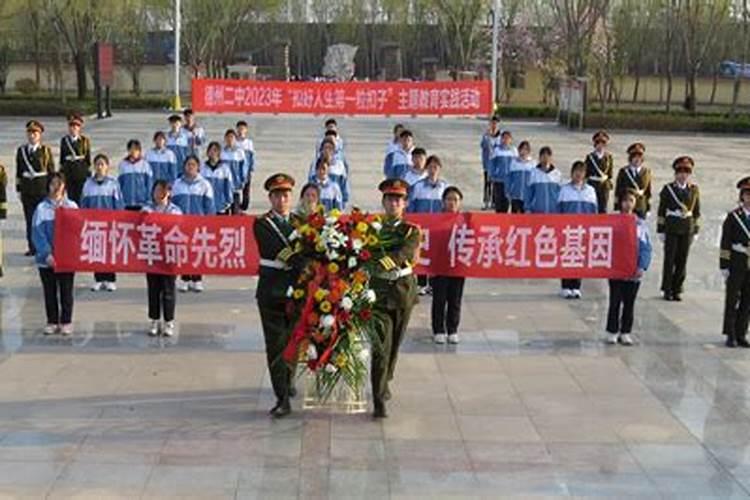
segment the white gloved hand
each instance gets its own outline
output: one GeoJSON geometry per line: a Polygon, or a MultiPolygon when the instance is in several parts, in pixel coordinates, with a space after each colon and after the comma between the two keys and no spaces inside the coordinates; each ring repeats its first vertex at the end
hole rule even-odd
{"type": "Polygon", "coordinates": [[[658,237],[661,243],[664,243],[666,239],[666,237],[664,233],[660,233],[659,232],[658,237]]]}
{"type": "Polygon", "coordinates": [[[51,267],[55,267],[55,260],[53,256],[54,255],[49,255],[46,259],[46,261],[47,265],[51,267]]]}
{"type": "Polygon", "coordinates": [[[725,281],[726,280],[727,280],[729,276],[729,270],[727,269],[723,269],[720,271],[725,281]]]}

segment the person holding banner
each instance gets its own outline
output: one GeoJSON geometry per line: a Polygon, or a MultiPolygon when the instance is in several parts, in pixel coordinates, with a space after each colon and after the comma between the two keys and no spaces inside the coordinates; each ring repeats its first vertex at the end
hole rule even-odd
{"type": "MultiPolygon", "coordinates": [[[[571,181],[561,187],[558,197],[558,208],[557,212],[563,214],[596,214],[598,209],[596,190],[586,182],[586,175],[587,171],[585,163],[581,161],[575,161],[571,168],[571,181]]],[[[561,297],[568,299],[579,299],[582,297],[581,290],[581,279],[562,279],[561,284],[561,297]]]]}
{"type": "Polygon", "coordinates": [[[146,161],[152,170],[153,177],[153,181],[164,180],[171,184],[178,178],[178,169],[177,158],[173,151],[166,147],[166,134],[162,131],[156,131],[153,136],[154,147],[149,150],[146,155],[146,161]]]}
{"type": "Polygon", "coordinates": [[[592,138],[594,150],[587,155],[585,161],[587,169],[587,182],[596,190],[598,209],[598,213],[602,214],[607,212],[607,207],[609,199],[609,193],[613,187],[612,179],[613,175],[614,164],[612,155],[606,149],[608,143],[610,138],[606,131],[600,130],[594,134],[592,138]]]}
{"type": "Polygon", "coordinates": [[[621,197],[627,189],[633,189],[637,195],[635,213],[641,217],[646,218],[650,212],[652,174],[650,169],[644,165],[645,146],[642,143],[638,142],[628,146],[627,151],[629,164],[619,170],[615,184],[615,192],[616,206],[619,206],[621,197]]]}
{"type": "Polygon", "coordinates": [[[222,215],[230,215],[232,212],[232,206],[234,201],[233,194],[234,193],[232,172],[227,164],[221,160],[221,146],[217,141],[213,141],[208,145],[207,152],[207,158],[200,169],[200,175],[210,183],[213,189],[215,209],[215,213],[222,215]]]}
{"type": "MultiPolygon", "coordinates": [[[[183,168],[184,174],[176,180],[172,188],[172,200],[180,209],[183,214],[190,215],[216,215],[213,188],[210,182],[200,175],[200,166],[198,157],[191,155],[186,158],[183,168]]],[[[197,293],[204,292],[204,287],[201,275],[183,275],[178,290],[183,293],[191,290],[197,293]]]]}
{"type": "Polygon", "coordinates": [[[726,337],[725,345],[730,348],[741,347],[750,349],[750,343],[747,339],[748,324],[750,319],[750,177],[744,177],[736,184],[739,191],[740,206],[727,214],[722,226],[720,249],[720,259],[719,266],[726,283],[725,288],[725,300],[723,320],[723,333],[726,337]]]}
{"type": "Polygon", "coordinates": [[[657,231],[660,239],[664,244],[664,257],[661,288],[665,301],[682,301],[681,296],[686,275],[686,268],[690,247],[699,230],[701,213],[700,206],[700,194],[697,184],[692,183],[690,177],[694,167],[694,160],[688,156],[681,156],[675,159],[672,166],[675,172],[675,180],[671,183],[666,184],[660,192],[657,223],[657,231]]]}
{"type": "Polygon", "coordinates": [[[518,151],[512,144],[512,133],[508,130],[501,131],[501,142],[493,149],[490,160],[491,163],[490,176],[493,183],[493,204],[496,213],[508,213],[510,206],[510,201],[506,192],[506,186],[508,173],[511,163],[518,155],[518,151]]]}
{"type": "Polygon", "coordinates": [[[519,143],[518,150],[519,156],[513,159],[509,168],[508,175],[507,194],[510,199],[511,207],[511,213],[524,213],[524,194],[527,188],[531,174],[534,170],[536,164],[531,155],[531,146],[529,142],[525,140],[519,143]]]}
{"type": "Polygon", "coordinates": [[[150,194],[153,182],[153,172],[150,166],[142,157],[141,143],[135,139],[130,139],[127,144],[128,155],[120,163],[118,167],[118,181],[120,185],[123,200],[126,210],[140,211],[143,206],[149,202],[150,194]]]}
{"type": "Polygon", "coordinates": [[[400,134],[406,129],[402,124],[396,124],[393,129],[393,139],[388,143],[384,160],[383,169],[383,175],[387,178],[392,177],[391,172],[395,154],[400,147],[400,134]]]}
{"type": "Polygon", "coordinates": [[[524,208],[527,213],[555,213],[557,210],[558,201],[562,180],[560,171],[556,168],[552,162],[552,151],[550,147],[545,146],[540,149],[539,156],[539,163],[529,176],[529,182],[524,197],[524,208]]]}
{"type": "Polygon", "coordinates": [[[493,115],[490,119],[487,130],[483,135],[480,142],[480,148],[483,172],[483,210],[488,210],[493,206],[494,200],[492,193],[493,184],[490,177],[491,171],[491,159],[494,149],[500,145],[500,130],[499,125],[500,119],[498,115],[493,115]]]}
{"type": "MultiPolygon", "coordinates": [[[[642,217],[636,217],[636,223],[638,244],[637,245],[637,269],[635,275],[627,279],[609,279],[609,305],[606,329],[608,333],[607,342],[614,345],[618,343],[628,346],[633,345],[633,340],[631,334],[634,316],[634,306],[641,280],[651,261],[652,249],[647,223],[642,217]]],[[[635,189],[626,189],[620,196],[620,213],[633,215],[638,195],[635,189]]]]}
{"type": "Polygon", "coordinates": [[[40,202],[47,196],[47,176],[56,171],[51,147],[41,143],[44,126],[37,120],[29,120],[26,125],[28,143],[18,147],[16,154],[16,190],[20,195],[26,226],[27,251],[24,256],[34,256],[36,252],[32,236],[32,225],[33,215],[40,202]]]}
{"type": "Polygon", "coordinates": [[[77,205],[66,197],[66,188],[64,174],[57,172],[48,174],[46,185],[48,195],[39,204],[33,214],[32,229],[32,238],[36,251],[35,258],[43,288],[47,323],[43,331],[46,336],[59,333],[66,337],[73,334],[72,320],[74,297],[73,298],[74,272],[55,272],[54,239],[56,210],[60,208],[77,209],[77,205]]]}
{"type": "MultiPolygon", "coordinates": [[[[153,273],[146,273],[148,296],[148,316],[150,321],[149,336],[158,336],[160,332],[167,337],[173,336],[175,331],[174,321],[176,304],[176,296],[175,289],[176,277],[172,275],[153,273]],[[162,315],[164,320],[163,327],[161,323],[162,315]]],[[[176,215],[181,215],[182,212],[179,207],[170,201],[171,193],[171,185],[164,179],[155,181],[152,191],[152,201],[144,207],[142,211],[148,213],[176,215]]]]}
{"type": "Polygon", "coordinates": [[[264,336],[268,368],[273,388],[277,401],[270,413],[273,418],[282,418],[291,413],[290,397],[294,396],[293,382],[294,370],[282,360],[282,354],[288,342],[293,325],[287,311],[287,289],[296,282],[299,264],[288,239],[294,229],[292,222],[291,203],[291,192],[295,183],[294,179],[287,174],[279,173],[268,178],[264,184],[271,204],[271,210],[256,218],[253,229],[260,256],[260,267],[256,295],[264,336]]]}
{"type": "MultiPolygon", "coordinates": [[[[98,154],[94,159],[94,174],[86,182],[83,187],[81,203],[80,207],[86,209],[109,210],[122,210],[124,205],[119,183],[114,177],[109,176],[109,158],[103,154],[98,154]]],[[[94,292],[105,290],[112,293],[116,290],[116,273],[94,273],[94,283],[90,290],[94,292]]]]}
{"type": "MultiPolygon", "coordinates": [[[[182,124],[182,118],[177,114],[173,114],[168,117],[168,121],[170,129],[166,135],[166,147],[174,153],[178,168],[182,168],[184,162],[190,151],[190,139],[182,124]]],[[[178,171],[178,176],[182,174],[182,171],[178,171]]]]}
{"type": "Polygon", "coordinates": [[[183,112],[184,124],[183,129],[188,139],[188,153],[197,157],[200,157],[200,150],[206,140],[205,130],[196,123],[194,111],[190,108],[186,108],[183,112]]]}
{"type": "Polygon", "coordinates": [[[418,259],[421,234],[419,227],[404,220],[408,185],[402,179],[386,179],[380,183],[379,189],[382,193],[382,202],[385,214],[379,237],[385,241],[394,241],[383,258],[378,259],[379,271],[374,274],[370,283],[377,297],[374,304],[373,317],[377,319],[375,325],[381,341],[381,348],[374,350],[371,360],[371,379],[374,407],[373,418],[387,418],[386,402],[391,396],[389,385],[394,376],[398,352],[406,331],[413,307],[418,301],[416,280],[413,275],[413,269],[418,259]]]}
{"type": "Polygon", "coordinates": [[[252,176],[255,170],[255,154],[253,141],[249,136],[249,128],[246,121],[240,120],[235,125],[237,145],[242,149],[245,154],[247,175],[242,190],[240,205],[240,210],[244,212],[249,209],[250,205],[251,189],[251,182],[252,176]]]}
{"type": "Polygon", "coordinates": [[[79,114],[75,113],[68,117],[68,134],[61,139],[60,148],[60,168],[66,177],[68,188],[68,198],[80,205],[83,186],[89,177],[92,164],[91,159],[91,144],[89,138],[80,133],[85,119],[79,114]]]}

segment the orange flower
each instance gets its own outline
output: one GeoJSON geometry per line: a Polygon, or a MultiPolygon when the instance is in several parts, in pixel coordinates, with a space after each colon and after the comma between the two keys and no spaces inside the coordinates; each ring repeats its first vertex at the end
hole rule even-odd
{"type": "Polygon", "coordinates": [[[367,276],[365,272],[361,270],[359,270],[354,273],[353,278],[354,283],[363,284],[367,281],[367,276]]]}
{"type": "Polygon", "coordinates": [[[319,317],[317,313],[313,312],[311,312],[307,320],[309,325],[317,325],[319,321],[319,317]]]}

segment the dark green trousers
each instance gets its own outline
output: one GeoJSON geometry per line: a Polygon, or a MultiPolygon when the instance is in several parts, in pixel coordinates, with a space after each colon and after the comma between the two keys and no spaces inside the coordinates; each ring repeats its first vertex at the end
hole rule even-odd
{"type": "Polygon", "coordinates": [[[665,292],[679,294],[683,292],[683,286],[686,276],[686,268],[690,247],[692,240],[692,235],[688,234],[665,234],[664,257],[662,276],[661,290],[665,292]]]}
{"type": "Polygon", "coordinates": [[[282,355],[290,336],[292,327],[293,327],[286,314],[284,302],[276,304],[261,304],[259,301],[258,306],[260,313],[265,342],[267,362],[273,389],[277,399],[282,402],[288,399],[294,371],[289,366],[283,359],[282,355]]]}
{"type": "Polygon", "coordinates": [[[725,295],[725,305],[723,321],[723,334],[737,341],[746,339],[747,330],[750,317],[750,271],[736,271],[731,272],[726,282],[725,295]]]}
{"type": "Polygon", "coordinates": [[[371,380],[374,402],[384,403],[384,397],[388,389],[388,385],[394,375],[399,349],[405,335],[413,306],[394,309],[375,308],[374,312],[375,326],[381,342],[381,349],[373,349],[371,364],[371,380]]]}

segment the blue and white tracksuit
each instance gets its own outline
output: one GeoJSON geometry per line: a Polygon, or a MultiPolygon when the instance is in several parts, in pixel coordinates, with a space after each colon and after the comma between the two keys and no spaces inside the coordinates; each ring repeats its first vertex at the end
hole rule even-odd
{"type": "Polygon", "coordinates": [[[166,133],[166,147],[174,153],[178,169],[177,168],[178,178],[184,171],[184,164],[185,160],[190,153],[190,139],[187,132],[182,127],[175,135],[171,130],[166,133]]]}
{"type": "Polygon", "coordinates": [[[429,178],[425,178],[416,183],[409,192],[408,206],[407,211],[411,213],[438,213],[443,211],[442,197],[445,190],[449,185],[444,179],[439,179],[433,183],[429,178]]]}
{"type": "Polygon", "coordinates": [[[200,175],[210,183],[213,189],[213,195],[216,213],[222,213],[230,209],[234,199],[233,196],[234,189],[232,173],[228,166],[225,162],[220,161],[213,166],[208,160],[200,167],[200,175]]]}
{"type": "Polygon", "coordinates": [[[130,158],[126,158],[120,162],[118,169],[118,179],[120,186],[124,204],[127,207],[140,207],[151,201],[151,191],[153,184],[153,173],[151,167],[143,157],[135,162],[131,162],[130,158]]]}
{"type": "Polygon", "coordinates": [[[529,181],[524,198],[524,207],[526,212],[531,213],[555,213],[557,210],[558,199],[562,180],[560,171],[553,166],[549,171],[544,170],[540,165],[538,165],[530,174],[529,181]]]}
{"type": "Polygon", "coordinates": [[[80,208],[87,209],[120,210],[124,209],[124,204],[119,182],[113,177],[108,176],[98,179],[94,176],[90,176],[85,182],[83,187],[80,208]]]}
{"type": "Polygon", "coordinates": [[[53,254],[55,217],[55,212],[58,207],[78,209],[76,203],[66,198],[57,203],[46,196],[37,206],[34,212],[32,220],[32,241],[36,249],[35,260],[36,265],[40,268],[48,268],[47,258],[53,254]]]}
{"type": "Polygon", "coordinates": [[[508,171],[506,187],[507,196],[513,201],[523,201],[524,197],[531,175],[537,163],[534,159],[524,160],[518,157],[512,161],[508,171]]]}
{"type": "Polygon", "coordinates": [[[320,191],[320,204],[324,205],[326,212],[335,209],[341,210],[344,208],[343,197],[339,185],[328,177],[323,180],[321,180],[316,177],[314,181],[320,191]]]}
{"type": "Polygon", "coordinates": [[[409,190],[418,182],[426,178],[428,174],[427,174],[426,170],[418,171],[412,168],[406,171],[402,178],[409,186],[409,190]]]}
{"type": "Polygon", "coordinates": [[[579,187],[572,182],[569,182],[561,187],[558,195],[557,212],[563,214],[596,214],[598,210],[597,198],[595,189],[591,186],[585,183],[579,187]]]}
{"type": "Polygon", "coordinates": [[[247,158],[243,149],[237,146],[233,148],[229,148],[225,146],[222,150],[220,157],[221,161],[227,164],[232,175],[233,185],[234,192],[241,192],[244,185],[248,177],[248,167],[247,158]]]}
{"type": "Polygon", "coordinates": [[[172,202],[170,200],[167,205],[163,206],[151,202],[147,205],[143,207],[141,211],[147,213],[154,213],[174,215],[182,215],[182,212],[180,208],[172,202]]]}
{"type": "Polygon", "coordinates": [[[493,148],[490,158],[490,177],[493,183],[506,183],[509,169],[512,162],[518,155],[516,148],[512,146],[504,146],[500,144],[493,148]]]}
{"type": "Polygon", "coordinates": [[[385,178],[391,178],[390,171],[391,173],[395,153],[400,147],[400,143],[397,141],[392,141],[388,143],[384,160],[383,169],[383,173],[385,178]]]}
{"type": "Polygon", "coordinates": [[[243,138],[237,137],[236,141],[236,145],[245,153],[247,174],[246,175],[246,183],[249,182],[251,177],[255,170],[255,157],[254,144],[252,140],[248,137],[243,138]]]}
{"type": "Polygon", "coordinates": [[[192,154],[200,158],[201,147],[206,143],[206,137],[205,130],[196,124],[191,130],[187,125],[183,125],[182,129],[188,138],[188,154],[192,154]]]}
{"type": "MultiPolygon", "coordinates": [[[[638,256],[637,261],[638,263],[637,268],[645,272],[649,267],[651,262],[653,249],[646,220],[640,217],[636,217],[638,247],[637,252],[638,256]]],[[[640,278],[635,277],[630,280],[633,281],[640,281],[640,278]]]]}
{"type": "Polygon", "coordinates": [[[392,159],[389,169],[384,172],[387,179],[388,178],[402,178],[406,171],[413,166],[412,157],[412,150],[406,151],[399,145],[397,149],[393,152],[392,159]]]}
{"type": "Polygon", "coordinates": [[[182,165],[178,166],[177,159],[173,151],[165,147],[164,149],[160,150],[153,148],[148,151],[146,155],[146,159],[152,170],[154,183],[159,180],[165,180],[171,184],[178,178],[178,173],[181,169],[182,165]]]}
{"type": "Polygon", "coordinates": [[[210,182],[200,175],[190,179],[183,175],[176,180],[172,188],[172,200],[174,204],[178,206],[183,213],[187,215],[214,215],[216,211],[213,188],[210,182]]]}
{"type": "MultiPolygon", "coordinates": [[[[328,173],[328,179],[338,184],[342,197],[343,208],[347,206],[350,196],[350,189],[349,172],[348,168],[344,162],[334,157],[333,161],[329,164],[328,173]]],[[[308,177],[310,182],[317,182],[316,170],[317,160],[311,164],[310,173],[308,177]]]]}
{"type": "Polygon", "coordinates": [[[498,129],[497,135],[493,136],[486,132],[483,135],[480,144],[481,156],[483,171],[489,174],[491,170],[491,160],[494,149],[500,146],[501,142],[501,134],[498,129]]]}

